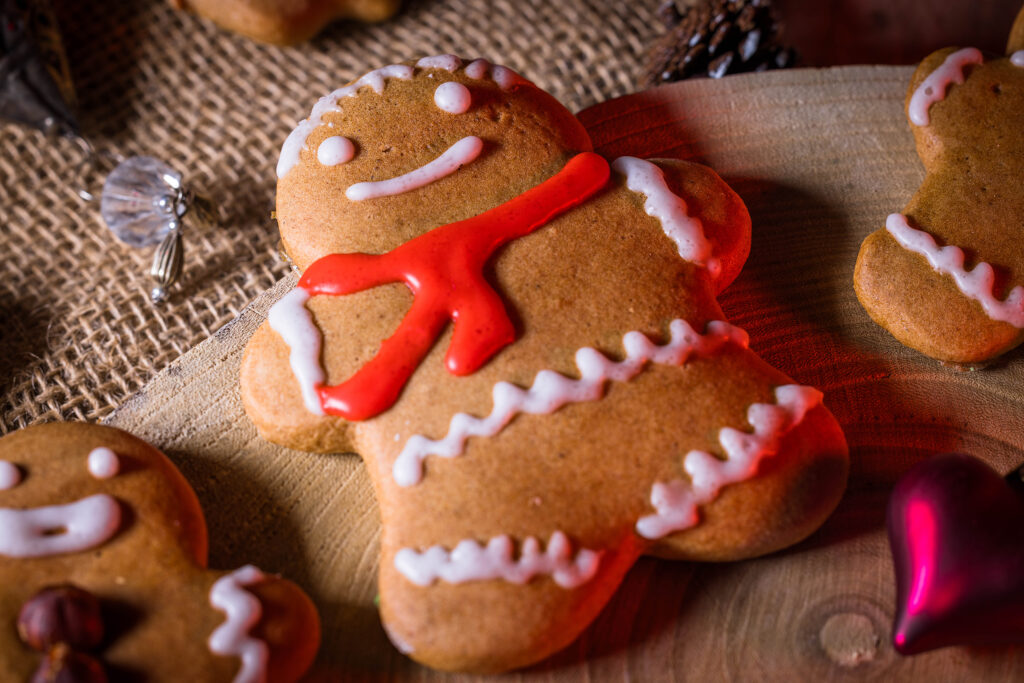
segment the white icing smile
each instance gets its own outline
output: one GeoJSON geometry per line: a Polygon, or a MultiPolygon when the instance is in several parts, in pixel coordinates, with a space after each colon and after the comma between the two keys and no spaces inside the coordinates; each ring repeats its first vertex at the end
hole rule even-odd
{"type": "Polygon", "coordinates": [[[33,558],[79,552],[97,547],[114,536],[121,524],[121,507],[114,498],[105,494],[97,494],[72,503],[25,509],[0,508],[0,555],[13,558],[33,558]]]}
{"type": "Polygon", "coordinates": [[[477,136],[467,136],[455,143],[437,158],[426,164],[405,174],[383,181],[357,183],[349,187],[345,193],[349,200],[356,201],[400,194],[425,186],[452,174],[464,165],[470,163],[478,157],[483,148],[483,141],[477,136]]]}

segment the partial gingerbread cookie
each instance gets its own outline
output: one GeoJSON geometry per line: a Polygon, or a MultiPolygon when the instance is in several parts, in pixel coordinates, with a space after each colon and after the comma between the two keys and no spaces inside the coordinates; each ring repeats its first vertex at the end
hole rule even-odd
{"type": "Polygon", "coordinates": [[[991,360],[1024,342],[1024,191],[1020,180],[1024,175],[1024,9],[1017,19],[1005,58],[987,58],[975,48],[939,50],[923,60],[912,78],[904,105],[926,173],[924,182],[901,213],[889,214],[885,226],[865,239],[856,262],[854,282],[858,298],[871,317],[904,344],[947,363],[975,365],[991,360]]]}
{"type": "MultiPolygon", "coordinates": [[[[118,429],[81,423],[56,423],[25,429],[0,438],[0,614],[7,625],[0,632],[0,681],[29,681],[35,672],[65,668],[115,680],[215,682],[295,681],[309,668],[319,646],[319,619],[310,599],[294,584],[248,565],[232,572],[206,570],[207,532],[195,493],[171,462],[148,444],[118,429]]],[[[67,680],[106,680],[92,677],[67,680]]]]}
{"type": "Polygon", "coordinates": [[[375,484],[383,525],[380,590],[383,624],[397,647],[419,661],[440,669],[496,671],[533,663],[568,644],[594,619],[640,554],[702,560],[738,559],[773,551],[808,536],[834,508],[846,483],[847,449],[841,430],[816,389],[798,385],[749,351],[746,333],[727,322],[714,297],[736,277],[750,249],[750,221],[742,201],[712,170],[691,162],[599,157],[580,123],[557,101],[508,68],[447,55],[384,67],[323,98],[286,140],[280,157],[277,212],[284,248],[304,272],[298,287],[276,304],[247,347],[240,374],[245,410],[265,438],[291,447],[318,452],[359,451],[375,484]]]}
{"type": "Polygon", "coordinates": [[[391,17],[398,11],[401,0],[303,0],[299,2],[292,0],[169,0],[172,6],[180,10],[187,10],[210,20],[222,27],[258,41],[280,45],[293,45],[312,38],[328,24],[340,19],[350,19],[367,22],[381,22],[391,17]]]}

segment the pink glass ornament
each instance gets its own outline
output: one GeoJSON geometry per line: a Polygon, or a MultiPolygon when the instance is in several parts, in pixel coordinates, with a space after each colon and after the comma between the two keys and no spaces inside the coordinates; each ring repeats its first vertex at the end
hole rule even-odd
{"type": "Polygon", "coordinates": [[[1024,486],[1019,469],[1004,478],[982,461],[964,454],[941,454],[924,461],[903,476],[894,489],[888,505],[887,525],[897,581],[897,601],[893,632],[893,645],[901,654],[913,654],[952,645],[1024,643],[1024,486]]]}

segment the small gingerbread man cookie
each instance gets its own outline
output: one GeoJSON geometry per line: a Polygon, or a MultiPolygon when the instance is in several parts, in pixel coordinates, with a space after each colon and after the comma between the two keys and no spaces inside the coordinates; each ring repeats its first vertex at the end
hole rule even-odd
{"type": "Polygon", "coordinates": [[[338,20],[347,19],[368,22],[381,22],[391,17],[398,11],[401,0],[304,0],[300,2],[293,0],[169,0],[174,9],[190,11],[212,21],[221,27],[258,41],[280,45],[293,45],[312,38],[328,24],[338,20]]]}
{"type": "Polygon", "coordinates": [[[643,554],[702,560],[738,559],[772,551],[804,538],[822,523],[842,495],[847,471],[847,449],[841,430],[814,388],[798,385],[749,351],[746,333],[727,322],[714,297],[736,277],[750,248],[750,220],[742,201],[712,170],[690,162],[597,156],[581,124],[554,99],[506,67],[444,55],[383,67],[324,97],[289,136],[280,156],[277,212],[284,247],[303,272],[297,288],[277,303],[246,349],[240,376],[245,409],[264,437],[294,448],[322,452],[359,451],[375,484],[383,525],[380,591],[383,623],[396,646],[420,662],[442,669],[497,671],[532,663],[570,643],[604,606],[631,565],[643,554]]]}
{"type": "Polygon", "coordinates": [[[858,298],[871,317],[904,344],[943,362],[972,365],[982,364],[1019,345],[1024,338],[1024,193],[1021,189],[1024,154],[1024,10],[1016,21],[1005,58],[987,58],[976,48],[944,48],[927,57],[914,72],[904,104],[927,177],[902,212],[888,215],[885,226],[865,239],[857,259],[854,282],[858,298]]]}
{"type": "Polygon", "coordinates": [[[57,423],[24,429],[0,438],[0,613],[8,625],[0,630],[0,681],[28,681],[36,670],[59,658],[68,669],[86,662],[112,680],[223,682],[296,681],[310,665],[319,646],[319,620],[310,599],[294,584],[249,565],[232,572],[206,570],[207,538],[205,523],[195,494],[171,462],[148,444],[118,429],[81,423],[57,423]],[[68,652],[80,646],[90,654],[68,652]]]}

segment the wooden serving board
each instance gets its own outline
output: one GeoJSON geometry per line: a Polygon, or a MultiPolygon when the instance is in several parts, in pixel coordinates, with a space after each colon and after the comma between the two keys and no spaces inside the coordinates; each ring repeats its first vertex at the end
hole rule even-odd
{"type": "MultiPolygon", "coordinates": [[[[892,485],[910,466],[936,452],[962,450],[983,458],[1005,473],[1024,460],[1024,363],[1019,352],[983,371],[956,372],[903,347],[872,323],[856,301],[851,282],[859,242],[905,204],[924,176],[901,107],[910,67],[846,67],[820,70],[794,70],[675,84],[598,105],[579,114],[601,150],[609,155],[664,156],[701,160],[716,168],[746,201],[754,222],[753,252],[743,273],[721,299],[729,320],[749,331],[755,351],[800,382],[821,387],[851,446],[852,468],[848,492],[832,519],[805,543],[767,558],[726,565],[699,565],[642,559],[594,625],[569,649],[529,670],[508,675],[508,680],[743,680],[886,679],[1005,680],[1024,677],[1024,649],[951,648],[906,659],[896,654],[889,643],[895,584],[884,526],[884,511],[892,485]]],[[[274,301],[295,284],[292,275],[261,296],[235,321],[170,366],[107,420],[156,444],[175,460],[199,493],[211,530],[211,566],[230,568],[249,562],[291,577],[308,590],[321,609],[325,637],[313,680],[477,680],[424,670],[392,649],[379,624],[374,602],[380,524],[369,480],[356,455],[313,456],[262,443],[242,411],[236,383],[243,346],[274,301]]]]}

